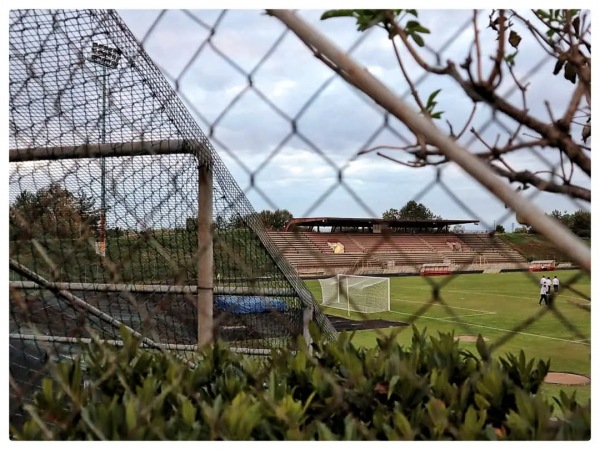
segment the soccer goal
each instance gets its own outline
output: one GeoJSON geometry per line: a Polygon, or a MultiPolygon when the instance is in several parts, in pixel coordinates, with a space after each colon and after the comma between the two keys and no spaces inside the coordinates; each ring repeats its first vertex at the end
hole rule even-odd
{"type": "Polygon", "coordinates": [[[319,280],[321,287],[323,301],[321,302],[325,306],[345,310],[349,313],[352,311],[366,313],[382,312],[390,310],[390,282],[388,278],[347,275],[339,274],[330,278],[319,280]]]}

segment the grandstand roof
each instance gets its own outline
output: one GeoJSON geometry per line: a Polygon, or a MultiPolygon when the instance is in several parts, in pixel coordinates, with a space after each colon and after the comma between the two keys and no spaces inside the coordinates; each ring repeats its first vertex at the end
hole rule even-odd
{"type": "Polygon", "coordinates": [[[285,227],[284,231],[291,231],[298,226],[315,227],[373,227],[373,225],[382,225],[393,228],[440,228],[453,225],[466,224],[478,224],[479,220],[472,219],[468,220],[427,219],[419,220],[399,220],[375,218],[351,218],[329,217],[310,217],[308,218],[293,218],[288,221],[285,227]]]}

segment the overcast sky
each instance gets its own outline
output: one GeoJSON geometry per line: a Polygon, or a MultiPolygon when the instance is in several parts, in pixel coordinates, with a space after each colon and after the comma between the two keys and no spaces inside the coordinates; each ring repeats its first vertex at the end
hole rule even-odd
{"type": "MultiPolygon", "coordinates": [[[[438,168],[408,168],[373,154],[357,156],[358,151],[383,145],[400,146],[413,139],[403,124],[391,117],[386,123],[383,110],[331,71],[276,19],[259,10],[168,10],[118,10],[120,15],[179,94],[256,210],[286,208],[295,216],[340,216],[377,217],[390,208],[400,208],[411,199],[422,202],[436,214],[448,219],[480,219],[482,228],[490,228],[496,223],[503,223],[508,230],[517,225],[513,215],[458,167],[449,164],[438,168]],[[296,125],[296,133],[292,133],[292,119],[296,125]],[[250,75],[254,88],[248,88],[250,75]]],[[[409,103],[414,104],[386,34],[380,28],[358,34],[353,19],[343,18],[320,21],[322,11],[310,10],[299,13],[409,103]]],[[[528,109],[542,120],[549,120],[545,102],[549,104],[556,118],[561,115],[569,101],[574,85],[552,74],[553,62],[546,59],[535,42],[519,29],[524,37],[516,61],[516,74],[528,87],[528,109]]],[[[452,60],[460,64],[468,54],[473,39],[470,10],[425,10],[419,12],[419,22],[433,32],[425,37],[429,49],[441,50],[441,61],[452,60]]],[[[445,113],[438,125],[447,131],[446,119],[459,131],[464,125],[472,105],[453,81],[445,77],[423,76],[422,70],[403,52],[406,68],[423,98],[440,88],[437,110],[445,113]]],[[[524,151],[509,159],[515,168],[532,170],[551,169],[558,159],[555,151],[524,151]]],[[[509,119],[490,120],[490,110],[480,106],[472,124],[492,143],[499,135],[501,144],[507,135],[502,126],[513,127],[509,119]]],[[[588,204],[529,189],[526,194],[535,196],[535,201],[544,211],[588,209],[588,204]]],[[[495,34],[487,26],[487,12],[480,12],[479,18],[482,53],[486,62],[495,49],[495,34]]],[[[519,95],[509,77],[505,76],[499,91],[514,104],[519,105],[519,95]]],[[[483,147],[467,132],[461,142],[474,152],[483,147]]],[[[576,172],[574,182],[589,188],[589,179],[576,172]]],[[[406,161],[406,154],[390,149],[386,154],[406,161]]],[[[87,104],[81,117],[100,115],[87,104]]],[[[89,81],[91,75],[83,70],[78,79],[89,81]]],[[[431,52],[424,52],[430,63],[435,63],[431,52]]],[[[143,185],[135,193],[145,196],[143,185]]],[[[128,102],[119,94],[121,104],[128,102]]]]}
{"type": "MultiPolygon", "coordinates": [[[[144,41],[144,48],[173,84],[176,78],[180,94],[208,136],[215,121],[211,141],[238,183],[246,192],[255,209],[287,208],[295,216],[379,216],[388,208],[401,208],[408,200],[416,199],[444,218],[459,219],[481,218],[486,224],[503,223],[509,230],[515,221],[500,202],[484,190],[458,167],[441,168],[441,180],[463,204],[459,204],[444,191],[442,184],[435,182],[437,170],[430,168],[411,169],[374,155],[355,157],[358,151],[380,145],[404,145],[403,137],[410,138],[403,125],[391,118],[389,128],[382,128],[384,117],[381,109],[337,76],[323,89],[297,120],[298,135],[286,140],[291,130],[290,122],[279,115],[248,86],[247,73],[252,72],[253,85],[285,114],[293,118],[332,75],[331,70],[313,56],[294,34],[288,33],[260,67],[255,67],[285,30],[280,22],[258,10],[232,10],[221,16],[221,10],[192,11],[190,15],[178,10],[169,10],[156,22],[160,11],[118,10],[121,16],[140,41],[154,23],[154,28],[144,41]],[[238,66],[234,67],[207,44],[196,54],[213,29],[212,45],[238,66]],[[338,183],[338,169],[342,169],[343,183],[338,183]],[[246,89],[232,107],[230,102],[246,89]],[[251,172],[254,176],[255,187],[251,186],[251,172]]],[[[528,107],[547,121],[544,101],[548,101],[558,116],[564,111],[574,86],[552,75],[553,62],[549,61],[529,73],[545,57],[531,39],[523,39],[517,59],[517,75],[529,82],[528,107]]],[[[472,40],[472,28],[466,25],[472,13],[466,10],[426,10],[419,13],[421,23],[433,32],[426,37],[429,48],[438,49],[448,43],[441,60],[465,61],[472,40]]],[[[369,33],[352,52],[353,57],[396,92],[412,103],[389,41],[383,31],[376,29],[369,33]]],[[[417,85],[424,98],[437,89],[443,89],[438,97],[439,108],[458,131],[470,112],[471,104],[451,80],[430,76],[417,85]]],[[[348,50],[361,36],[351,19],[320,20],[321,11],[310,10],[299,13],[343,49],[348,50]]],[[[545,211],[587,209],[587,205],[549,194],[535,195],[535,202],[545,211]]],[[[555,155],[522,152],[513,162],[518,167],[541,168],[556,161],[555,155]]],[[[487,12],[479,16],[483,53],[493,51],[495,35],[487,26],[487,12]]],[[[494,121],[484,134],[489,138],[507,135],[494,121]]],[[[482,108],[473,123],[477,128],[489,120],[490,114],[482,108]]],[[[415,81],[422,73],[408,57],[407,69],[415,81]]],[[[480,144],[463,139],[473,149],[481,149],[480,144]]],[[[515,92],[507,98],[516,103],[520,97],[515,92]]],[[[589,187],[586,177],[576,177],[579,182],[589,187]]],[[[505,82],[500,91],[509,92],[511,85],[505,82]]],[[[387,154],[403,159],[398,151],[387,154]]]]}

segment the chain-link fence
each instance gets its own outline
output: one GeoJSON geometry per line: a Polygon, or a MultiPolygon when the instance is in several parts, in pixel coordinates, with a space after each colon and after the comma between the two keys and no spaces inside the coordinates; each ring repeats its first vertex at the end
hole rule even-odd
{"type": "MultiPolygon", "coordinates": [[[[200,11],[125,11],[122,18],[114,11],[15,10],[10,13],[10,330],[11,412],[17,409],[49,360],[77,355],[81,343],[94,337],[118,343],[122,325],[142,338],[144,346],[186,352],[217,336],[244,353],[263,354],[306,332],[307,323],[314,318],[329,337],[336,332],[300,276],[325,278],[338,274],[394,277],[421,273],[429,267],[456,273],[529,269],[529,258],[493,233],[496,223],[525,222],[554,241],[553,250],[529,254],[531,258],[583,269],[561,284],[567,291],[589,268],[589,249],[531,203],[542,204],[543,191],[560,194],[562,208],[586,209],[589,198],[589,146],[566,140],[562,112],[575,134],[585,131],[585,77],[579,73],[577,100],[539,97],[555,123],[543,128],[526,114],[541,108],[526,101],[545,89],[538,75],[555,62],[547,51],[530,56],[521,46],[521,64],[504,69],[504,78],[491,80],[492,92],[455,74],[458,63],[476,73],[493,70],[493,63],[480,57],[483,37],[473,31],[501,16],[480,12],[454,11],[447,27],[430,13],[433,40],[423,41],[418,29],[401,19],[395,31],[384,16],[375,18],[387,29],[355,32],[351,21],[319,21],[318,12],[200,11]],[[393,216],[361,226],[360,217],[378,218],[381,197],[392,207],[399,201],[430,202],[437,197],[454,205],[454,217],[415,221],[393,216]],[[293,209],[304,217],[341,215],[350,221],[298,222],[295,231],[279,229],[254,210],[293,209]],[[445,111],[437,129],[430,120],[440,111],[429,83],[437,76],[442,107],[456,106],[456,114],[445,111]],[[383,90],[353,58],[375,73],[390,76],[395,93],[383,90]],[[506,181],[535,188],[519,196],[506,181]],[[413,102],[422,115],[409,112],[400,99],[413,102]],[[328,35],[343,51],[333,49],[317,29],[328,35]],[[507,108],[522,99],[521,112],[507,108]],[[406,44],[399,50],[388,35],[406,44]],[[477,181],[464,181],[462,168],[477,181]],[[500,214],[486,204],[504,205],[500,214]],[[336,233],[316,233],[318,225],[336,233]],[[377,233],[381,225],[395,232],[377,233]],[[478,231],[463,229],[479,223],[478,231]]],[[[443,291],[456,275],[430,281],[431,297],[408,321],[414,322],[435,304],[447,306],[443,291]]],[[[553,313],[581,340],[589,339],[589,328],[578,326],[555,307],[553,313]]],[[[540,315],[524,318],[495,343],[497,347],[536,322],[540,315]]],[[[472,335],[478,330],[457,321],[456,328],[472,335]]],[[[572,288],[572,295],[588,301],[588,295],[572,288]]]]}

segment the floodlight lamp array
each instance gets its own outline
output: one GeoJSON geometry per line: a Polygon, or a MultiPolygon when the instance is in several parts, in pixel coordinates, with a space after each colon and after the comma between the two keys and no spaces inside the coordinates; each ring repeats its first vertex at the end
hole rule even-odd
{"type": "Polygon", "coordinates": [[[103,44],[97,43],[92,43],[92,51],[89,60],[94,63],[105,66],[112,69],[116,68],[118,65],[122,54],[121,50],[117,48],[113,48],[103,44]]]}

